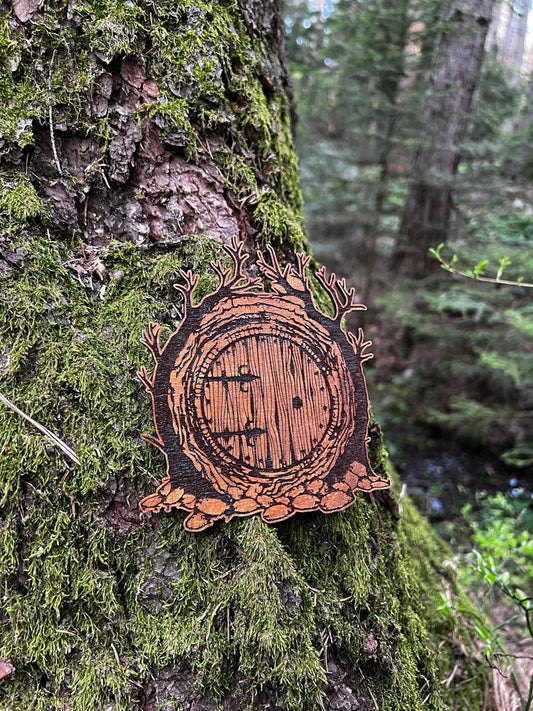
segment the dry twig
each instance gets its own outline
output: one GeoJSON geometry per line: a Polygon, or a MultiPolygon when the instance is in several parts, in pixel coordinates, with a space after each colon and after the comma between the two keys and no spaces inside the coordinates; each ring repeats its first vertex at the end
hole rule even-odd
{"type": "Polygon", "coordinates": [[[25,419],[62,450],[66,456],[67,456],[79,466],[80,462],[73,450],[58,437],[44,426],[39,423],[27,415],[0,393],[0,402],[1,402],[17,414],[25,419]]]}

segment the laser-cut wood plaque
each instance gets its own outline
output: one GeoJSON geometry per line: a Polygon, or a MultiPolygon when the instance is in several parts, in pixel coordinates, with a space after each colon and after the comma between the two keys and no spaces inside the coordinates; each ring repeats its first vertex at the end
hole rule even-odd
{"type": "Polygon", "coordinates": [[[248,256],[238,241],[225,248],[234,263],[231,269],[224,269],[218,260],[211,264],[221,280],[218,289],[193,306],[193,293],[200,277],[189,272],[182,272],[185,307],[182,323],[162,348],[159,340],[161,326],[151,323],[141,338],[156,362],[151,378],[144,366],[138,374],[151,396],[156,435],[142,438],[160,449],[166,458],[167,473],[157,491],[140,502],[142,512],[170,511],[173,506],[190,512],[183,525],[190,531],[204,530],[218,520],[258,513],[268,523],[284,520],[296,512],[319,510],[325,513],[343,510],[354,501],[355,492],[389,488],[390,481],[372,472],[367,456],[368,396],[361,364],[371,357],[361,329],[357,335],[343,331],[340,323],[347,312],[365,307],[354,302],[354,291],[321,268],[315,276],[332,301],[335,311],[333,318],[320,313],[314,303],[305,271],[310,258],[298,253],[296,266],[288,265],[282,272],[272,247],[267,247],[269,259],[259,252],[257,264],[261,277],[248,278],[243,270],[248,256]],[[263,290],[262,276],[270,281],[272,292],[263,290]]]}

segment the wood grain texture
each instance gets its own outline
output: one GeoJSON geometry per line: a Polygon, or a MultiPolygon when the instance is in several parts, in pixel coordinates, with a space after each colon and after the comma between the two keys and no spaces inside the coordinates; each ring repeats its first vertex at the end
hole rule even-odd
{"type": "Polygon", "coordinates": [[[273,292],[265,292],[259,279],[248,279],[243,269],[248,257],[240,242],[227,249],[233,261],[233,271],[223,270],[217,261],[212,265],[220,276],[219,288],[194,307],[192,296],[198,277],[184,272],[185,317],[162,349],[159,342],[160,326],[152,323],[141,339],[154,356],[155,368],[151,378],[144,367],[138,374],[151,395],[156,436],[144,438],[163,452],[167,462],[167,474],[155,493],[142,500],[139,507],[145,512],[170,511],[174,506],[189,512],[184,528],[201,531],[217,520],[259,513],[266,522],[278,522],[297,512],[319,510],[327,513],[344,509],[354,501],[354,491],[388,488],[390,481],[373,473],[367,456],[368,398],[362,368],[369,342],[364,341],[362,332],[346,335],[340,326],[344,313],[363,306],[353,302],[354,291],[322,270],[316,275],[334,303],[335,317],[330,319],[315,308],[305,271],[309,258],[298,254],[298,264],[281,271],[273,250],[269,249],[270,262],[260,253],[256,264],[271,283],[273,292]]]}

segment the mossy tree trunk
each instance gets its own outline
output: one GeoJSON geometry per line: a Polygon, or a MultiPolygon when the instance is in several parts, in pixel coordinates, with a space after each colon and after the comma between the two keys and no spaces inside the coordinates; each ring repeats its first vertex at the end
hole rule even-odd
{"type": "MultiPolygon", "coordinates": [[[[17,0],[2,6],[0,49],[2,76],[0,204],[3,232],[0,242],[0,384],[2,393],[73,447],[82,463],[75,465],[11,410],[0,406],[0,576],[0,709],[29,710],[281,709],[481,709],[484,684],[458,606],[468,607],[443,564],[448,553],[395,485],[392,494],[362,495],[344,514],[302,514],[274,527],[255,517],[235,520],[198,534],[184,532],[182,511],[147,519],[139,514],[138,501],[158,484],[165,472],[162,457],[139,439],[152,428],[150,403],[134,373],[150,359],[138,340],[149,321],[159,321],[169,334],[180,320],[175,283],[183,266],[202,273],[199,290],[207,292],[217,283],[207,264],[236,233],[250,250],[270,242],[286,260],[305,245],[291,136],[288,84],[281,52],[282,26],[277,3],[248,0],[220,2],[89,0],[17,0]],[[450,684],[441,683],[455,667],[450,684]]],[[[370,450],[375,469],[392,475],[376,424],[372,426],[370,450]]]]}

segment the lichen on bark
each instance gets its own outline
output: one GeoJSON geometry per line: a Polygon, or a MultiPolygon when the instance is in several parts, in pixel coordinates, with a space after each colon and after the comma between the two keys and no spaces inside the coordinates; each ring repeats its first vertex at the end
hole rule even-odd
{"type": "Polygon", "coordinates": [[[3,16],[0,34],[3,102],[0,183],[0,391],[75,448],[82,465],[76,466],[7,408],[0,409],[0,658],[9,658],[16,671],[0,685],[0,708],[80,711],[180,709],[354,709],[480,709],[485,676],[461,616],[472,610],[445,564],[448,552],[401,493],[376,424],[370,429],[373,467],[395,478],[392,494],[361,495],[347,512],[328,516],[309,513],[270,528],[257,518],[233,521],[197,535],[183,531],[181,511],[148,519],[141,517],[136,502],[164,476],[163,459],[139,439],[152,428],[149,402],[134,373],[147,361],[139,336],[150,321],[160,322],[168,336],[180,321],[180,306],[174,286],[183,267],[202,274],[199,297],[217,285],[208,261],[221,255],[220,243],[238,233],[252,252],[257,245],[270,241],[290,260],[295,249],[305,248],[295,159],[290,134],[290,102],[281,51],[279,9],[274,2],[119,2],[115,0],[16,0],[3,16]],[[449,688],[441,684],[455,665],[460,668],[449,688]]]}

